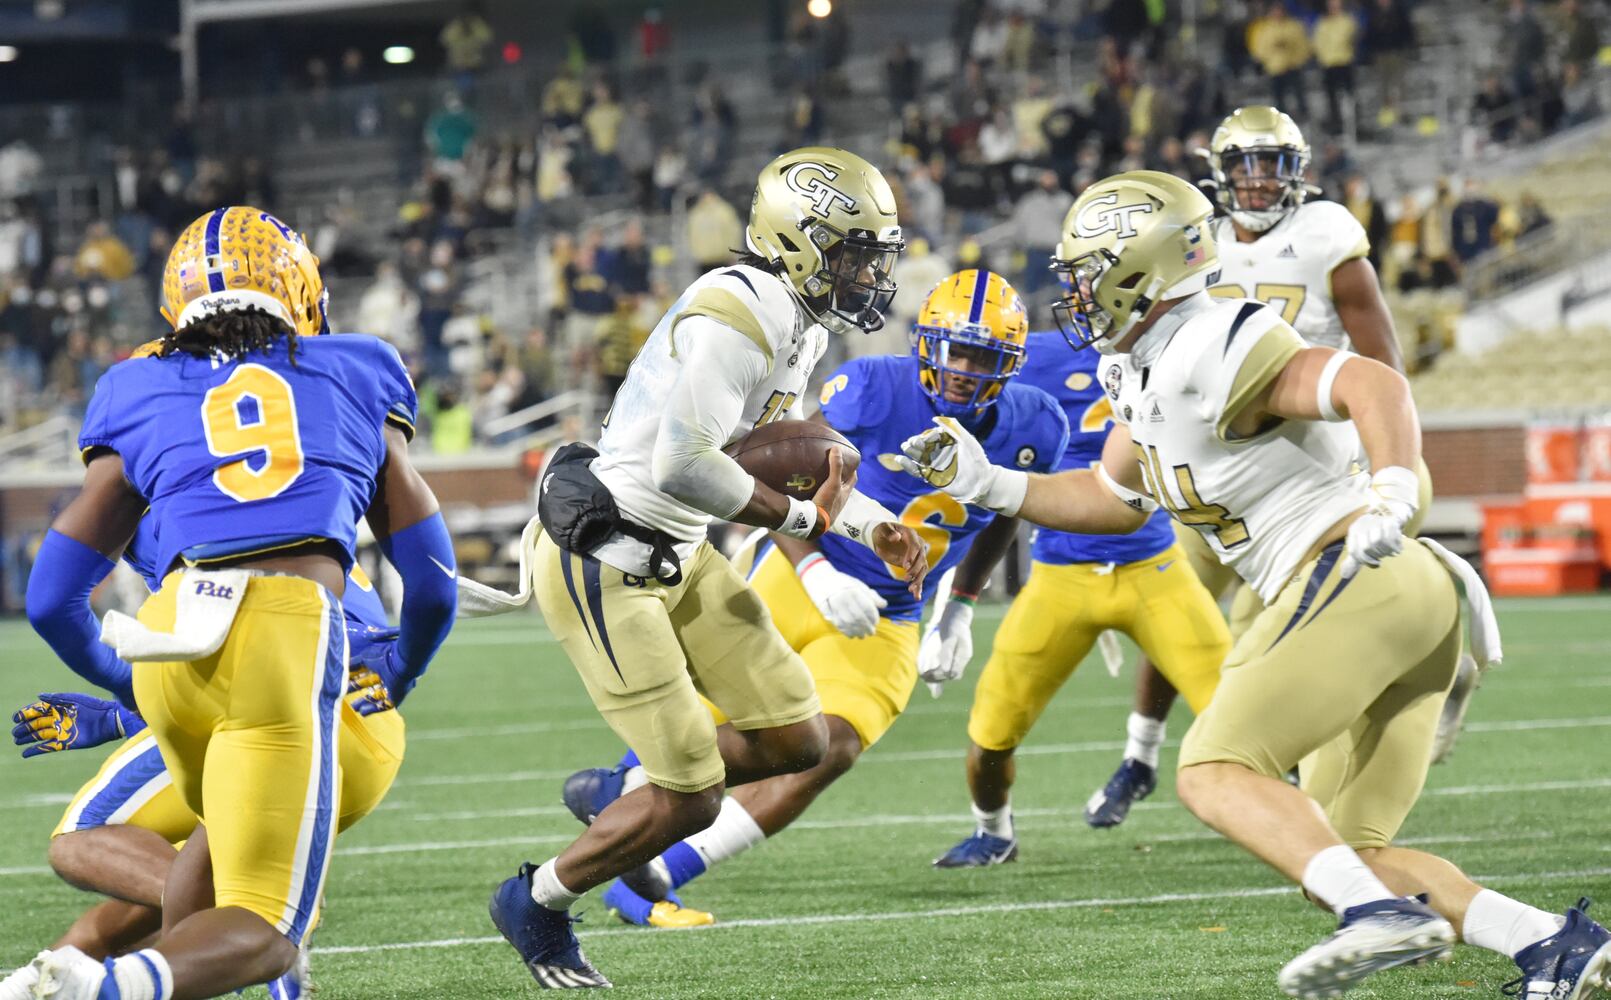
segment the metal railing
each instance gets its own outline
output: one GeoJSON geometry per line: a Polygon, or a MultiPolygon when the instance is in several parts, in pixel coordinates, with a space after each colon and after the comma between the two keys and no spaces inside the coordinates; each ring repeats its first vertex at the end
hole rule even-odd
{"type": "Polygon", "coordinates": [[[1554,222],[1539,230],[1518,238],[1512,246],[1495,248],[1475,258],[1466,265],[1462,277],[1462,285],[1470,303],[1476,303],[1496,299],[1545,277],[1586,261],[1611,249],[1611,210],[1602,210],[1582,216],[1554,222]]]}
{"type": "Polygon", "coordinates": [[[79,421],[72,417],[58,414],[50,417],[36,425],[0,438],[0,469],[8,472],[21,469],[70,468],[75,465],[79,421]]]}

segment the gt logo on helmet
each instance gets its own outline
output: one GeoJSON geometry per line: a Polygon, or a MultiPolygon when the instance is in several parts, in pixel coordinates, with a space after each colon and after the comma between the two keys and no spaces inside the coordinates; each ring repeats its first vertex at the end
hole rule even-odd
{"type": "Polygon", "coordinates": [[[785,182],[791,189],[812,199],[812,207],[818,216],[827,216],[837,201],[846,213],[855,214],[857,201],[841,190],[826,183],[837,179],[838,171],[816,162],[806,161],[794,165],[784,175],[785,182]],[[807,171],[814,171],[821,176],[801,177],[807,171]]]}
{"type": "Polygon", "coordinates": [[[1146,202],[1117,206],[1119,192],[1113,193],[1092,198],[1075,217],[1075,232],[1082,238],[1092,238],[1114,231],[1120,238],[1129,238],[1137,235],[1133,216],[1137,214],[1151,214],[1154,210],[1152,205],[1146,202]]]}

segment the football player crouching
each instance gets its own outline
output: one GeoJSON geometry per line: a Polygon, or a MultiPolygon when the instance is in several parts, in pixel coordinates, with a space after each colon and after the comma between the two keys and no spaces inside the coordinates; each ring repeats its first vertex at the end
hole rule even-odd
{"type": "MultiPolygon", "coordinates": [[[[809,541],[774,534],[756,539],[736,561],[766,604],[786,641],[807,663],[828,721],[829,749],[817,767],[733,788],[713,825],[665,850],[657,865],[674,889],[785,829],[882,737],[905,709],[919,677],[936,685],[960,677],[972,654],[973,594],[954,593],[930,633],[920,639],[919,618],[940,577],[955,566],[965,578],[984,580],[1016,532],[1017,521],[965,503],[900,471],[899,444],[941,415],[969,428],[995,462],[1030,471],[1054,470],[1068,445],[1068,421],[1052,396],[1017,379],[1025,358],[1028,314],[1006,280],[987,270],[966,270],[947,277],[930,293],[918,315],[912,355],[869,356],[847,362],[826,379],[813,420],[829,424],[863,454],[858,487],[916,529],[928,543],[930,571],[920,598],[908,592],[905,574],[863,547],[831,536],[809,541]]],[[[566,783],[566,801],[583,819],[601,800],[642,783],[641,770],[631,753],[615,768],[580,771],[566,783]]],[[[637,892],[643,883],[616,882],[604,899],[629,922],[665,926],[709,920],[637,892]]]]}

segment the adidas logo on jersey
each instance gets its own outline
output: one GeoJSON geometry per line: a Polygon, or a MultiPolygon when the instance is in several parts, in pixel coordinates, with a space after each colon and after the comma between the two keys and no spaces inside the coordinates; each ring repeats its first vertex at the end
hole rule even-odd
{"type": "Polygon", "coordinates": [[[1152,404],[1148,417],[1148,422],[1163,422],[1164,418],[1158,403],[1155,400],[1152,404]]]}
{"type": "Polygon", "coordinates": [[[1290,242],[1281,250],[1277,256],[1278,259],[1296,259],[1298,255],[1290,242]]]}

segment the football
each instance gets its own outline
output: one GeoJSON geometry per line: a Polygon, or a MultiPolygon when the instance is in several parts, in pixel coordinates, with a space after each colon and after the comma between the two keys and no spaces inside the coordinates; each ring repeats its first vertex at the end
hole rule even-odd
{"type": "Polygon", "coordinates": [[[759,481],[780,492],[800,500],[810,500],[827,475],[829,448],[838,447],[843,463],[842,473],[847,480],[859,465],[860,453],[847,439],[825,424],[804,420],[781,420],[761,425],[723,450],[759,481]]]}

